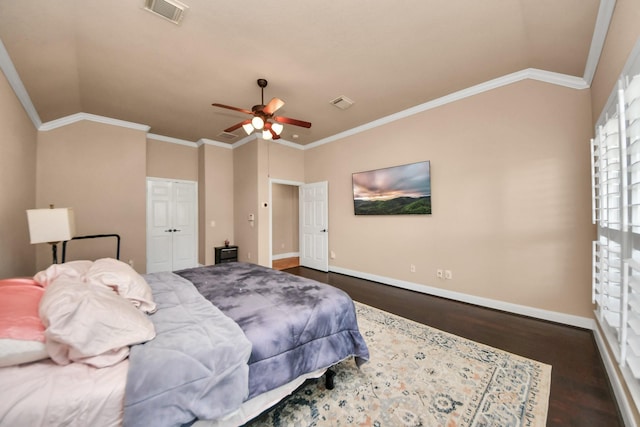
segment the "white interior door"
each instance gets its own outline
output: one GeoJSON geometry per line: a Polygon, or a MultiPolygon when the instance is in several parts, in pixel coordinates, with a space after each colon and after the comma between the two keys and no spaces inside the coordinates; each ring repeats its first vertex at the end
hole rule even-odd
{"type": "Polygon", "coordinates": [[[177,182],[173,183],[173,231],[173,257],[172,270],[176,270],[194,267],[197,265],[197,228],[196,224],[197,214],[197,195],[196,186],[191,183],[177,182]]]}
{"type": "Polygon", "coordinates": [[[197,183],[186,181],[175,181],[156,179],[147,179],[147,273],[162,271],[172,271],[185,268],[195,267],[197,263],[197,183]]]}
{"type": "Polygon", "coordinates": [[[172,226],[172,203],[170,182],[166,181],[147,180],[147,273],[172,270],[173,240],[171,232],[172,226]]]}
{"type": "Polygon", "coordinates": [[[328,271],[328,181],[301,185],[299,189],[300,217],[300,264],[305,267],[316,269],[324,272],[328,271]]]}

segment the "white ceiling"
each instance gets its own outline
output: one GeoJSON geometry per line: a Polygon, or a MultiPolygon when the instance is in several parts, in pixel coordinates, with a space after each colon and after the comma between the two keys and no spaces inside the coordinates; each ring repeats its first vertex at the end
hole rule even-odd
{"type": "Polygon", "coordinates": [[[210,106],[215,102],[247,109],[261,102],[257,78],[269,79],[264,102],[276,96],[287,102],[277,113],[314,123],[310,130],[286,124],[282,139],[306,145],[483,82],[531,68],[581,78],[585,75],[600,4],[600,0],[411,0],[383,1],[355,0],[312,2],[298,0],[240,1],[183,0],[189,7],[180,26],[144,10],[144,0],[0,0],[0,37],[42,123],[81,112],[148,125],[151,133],[189,141],[207,139],[233,143],[246,136],[241,128],[235,132],[239,137],[231,141],[219,138],[220,132],[247,117],[243,114],[210,106]],[[343,94],[356,102],[351,108],[342,111],[329,103],[343,94]]]}

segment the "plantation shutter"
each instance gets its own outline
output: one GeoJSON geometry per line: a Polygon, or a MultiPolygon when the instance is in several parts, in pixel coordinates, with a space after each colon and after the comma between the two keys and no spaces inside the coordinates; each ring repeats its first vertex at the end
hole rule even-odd
{"type": "Polygon", "coordinates": [[[636,406],[640,408],[640,43],[634,50],[595,128],[595,135],[591,142],[592,164],[592,218],[597,227],[598,238],[593,244],[593,269],[592,298],[596,308],[596,319],[616,359],[636,406]]]}

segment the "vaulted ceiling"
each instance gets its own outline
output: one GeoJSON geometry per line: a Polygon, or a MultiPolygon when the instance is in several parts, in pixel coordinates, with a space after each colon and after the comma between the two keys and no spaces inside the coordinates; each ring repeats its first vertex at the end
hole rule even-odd
{"type": "Polygon", "coordinates": [[[213,102],[249,109],[261,101],[257,78],[269,79],[264,102],[276,96],[286,103],[277,113],[314,123],[310,129],[286,125],[282,139],[304,145],[321,140],[403,110],[493,79],[530,68],[582,78],[585,72],[599,9],[600,0],[415,0],[383,1],[357,0],[314,2],[296,0],[240,1],[182,0],[189,6],[179,26],[145,10],[143,0],[0,0],[0,38],[42,122],[47,122],[81,112],[148,125],[151,133],[191,141],[207,139],[233,143],[246,136],[241,128],[234,132],[238,137],[232,140],[222,139],[221,131],[248,117],[238,112],[212,107],[213,102]],[[344,111],[329,103],[341,95],[356,102],[344,111]]]}

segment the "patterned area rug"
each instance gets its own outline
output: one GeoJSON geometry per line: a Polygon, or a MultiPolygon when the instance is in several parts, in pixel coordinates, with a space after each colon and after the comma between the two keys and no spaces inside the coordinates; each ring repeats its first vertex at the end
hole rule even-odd
{"type": "Polygon", "coordinates": [[[547,365],[458,337],[356,302],[359,327],[369,347],[371,358],[359,371],[352,359],[345,360],[333,368],[336,373],[334,390],[326,390],[323,378],[307,382],[292,395],[246,426],[290,426],[440,426],[444,427],[485,426],[513,427],[518,426],[544,426],[546,422],[550,384],[551,366],[547,365]]]}

